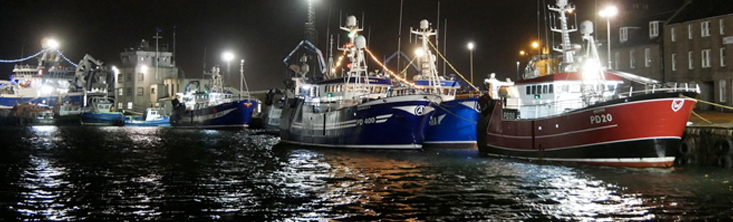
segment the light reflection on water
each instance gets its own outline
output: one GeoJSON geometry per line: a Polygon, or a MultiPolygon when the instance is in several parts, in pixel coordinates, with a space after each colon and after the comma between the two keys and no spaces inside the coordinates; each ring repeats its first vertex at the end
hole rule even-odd
{"type": "Polygon", "coordinates": [[[733,178],[730,171],[707,168],[675,169],[638,169],[546,164],[482,157],[474,150],[375,151],[323,149],[273,145],[279,141],[276,137],[256,135],[249,131],[183,130],[164,128],[102,127],[23,127],[0,129],[4,139],[0,141],[0,171],[5,172],[0,188],[1,219],[14,220],[211,220],[266,221],[310,220],[463,221],[481,220],[588,221],[725,220],[733,216],[733,188],[729,182],[733,178]]]}

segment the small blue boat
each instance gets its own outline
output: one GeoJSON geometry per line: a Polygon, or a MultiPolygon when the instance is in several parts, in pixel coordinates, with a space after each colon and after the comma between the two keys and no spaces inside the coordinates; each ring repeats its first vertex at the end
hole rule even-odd
{"type": "Polygon", "coordinates": [[[90,98],[89,110],[81,114],[81,124],[84,125],[111,126],[123,126],[125,123],[124,119],[124,115],[119,111],[115,111],[113,99],[105,96],[98,96],[90,98]]]}
{"type": "Polygon", "coordinates": [[[160,114],[160,110],[156,108],[147,108],[146,113],[142,116],[125,116],[125,126],[151,127],[170,127],[170,117],[166,116],[160,114]]]}

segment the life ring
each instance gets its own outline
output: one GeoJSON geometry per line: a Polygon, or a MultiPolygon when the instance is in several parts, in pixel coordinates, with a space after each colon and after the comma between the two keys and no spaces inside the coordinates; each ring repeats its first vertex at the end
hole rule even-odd
{"type": "Polygon", "coordinates": [[[733,167],[733,161],[732,161],[730,156],[724,156],[726,155],[722,156],[721,156],[718,158],[717,165],[725,169],[729,169],[733,167]]]}
{"type": "Polygon", "coordinates": [[[727,139],[720,140],[717,145],[716,147],[719,155],[729,156],[733,154],[733,140],[732,142],[730,138],[725,138],[727,139]]]}
{"type": "Polygon", "coordinates": [[[27,80],[23,83],[19,83],[18,85],[22,87],[26,88],[30,86],[31,82],[30,80],[27,80]]]}
{"type": "Polygon", "coordinates": [[[679,154],[682,156],[688,155],[694,153],[696,148],[696,145],[693,139],[691,138],[687,138],[683,140],[682,140],[680,145],[678,149],[679,154]]]}

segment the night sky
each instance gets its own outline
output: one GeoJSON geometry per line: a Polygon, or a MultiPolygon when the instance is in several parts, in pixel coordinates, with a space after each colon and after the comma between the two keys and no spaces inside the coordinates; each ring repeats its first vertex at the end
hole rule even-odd
{"type": "MultiPolygon", "coordinates": [[[[206,63],[207,68],[221,63],[220,54],[226,50],[234,51],[238,60],[245,58],[245,74],[251,90],[260,90],[283,86],[282,82],[286,77],[282,60],[304,36],[307,7],[307,0],[171,1],[167,0],[147,1],[72,1],[58,0],[54,1],[38,0],[18,1],[2,0],[0,4],[0,28],[3,34],[0,43],[0,59],[14,59],[40,51],[42,38],[51,37],[60,42],[62,52],[76,64],[86,53],[110,65],[120,64],[119,54],[123,49],[137,46],[142,39],[152,40],[157,28],[162,29],[160,46],[171,45],[175,25],[177,64],[187,77],[200,77],[206,63]]],[[[447,58],[465,76],[470,76],[469,53],[466,44],[471,41],[475,42],[474,57],[475,82],[480,82],[490,73],[497,73],[497,77],[515,77],[519,50],[530,50],[530,42],[537,39],[537,0],[500,1],[496,0],[463,0],[459,1],[440,1],[440,31],[443,32],[447,18],[447,58]]],[[[368,36],[368,47],[379,57],[390,55],[397,50],[398,31],[402,32],[403,51],[412,56],[415,46],[410,43],[409,28],[419,26],[420,19],[428,19],[437,28],[438,0],[404,0],[402,30],[399,29],[400,0],[316,0],[316,27],[319,35],[318,46],[326,53],[327,27],[331,34],[341,34],[341,43],[346,42],[345,32],[338,30],[340,13],[344,21],[347,15],[355,14],[361,20],[365,18],[363,35],[368,36]]],[[[573,2],[580,11],[578,20],[595,17],[596,1],[583,0],[573,2]]],[[[5,78],[11,74],[12,66],[0,66],[0,77],[5,78]]],[[[232,70],[238,70],[238,63],[232,63],[232,70]]],[[[378,68],[374,63],[370,63],[370,71],[378,68]]],[[[547,0],[545,4],[554,4],[554,0],[547,0]]],[[[441,32],[441,44],[445,41],[441,32]]],[[[238,76],[229,78],[235,82],[238,76]]]]}

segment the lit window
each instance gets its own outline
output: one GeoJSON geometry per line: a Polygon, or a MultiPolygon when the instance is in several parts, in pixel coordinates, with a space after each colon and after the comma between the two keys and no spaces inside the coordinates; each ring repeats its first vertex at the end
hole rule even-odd
{"type": "Polygon", "coordinates": [[[676,54],[674,53],[672,54],[671,55],[671,69],[672,71],[676,71],[677,69],[677,65],[676,54]]]}
{"type": "Polygon", "coordinates": [[[671,40],[672,42],[676,42],[676,27],[672,27],[670,31],[671,33],[670,32],[671,36],[671,40]]]}
{"type": "Polygon", "coordinates": [[[694,68],[693,61],[693,55],[692,51],[689,51],[688,54],[688,66],[689,70],[692,70],[694,68]]]}
{"type": "Polygon", "coordinates": [[[117,83],[123,83],[124,74],[123,73],[119,73],[117,77],[117,83]]]}
{"type": "Polygon", "coordinates": [[[724,21],[726,20],[723,19],[719,19],[719,31],[720,35],[724,35],[725,33],[725,25],[724,21]]]}
{"type": "Polygon", "coordinates": [[[650,67],[651,65],[650,48],[646,48],[644,49],[645,63],[645,67],[650,67]]]}
{"type": "Polygon", "coordinates": [[[650,38],[653,38],[658,36],[659,34],[659,26],[660,22],[658,21],[653,21],[649,23],[650,33],[650,38]]]}
{"type": "Polygon", "coordinates": [[[719,90],[720,88],[719,95],[720,96],[719,98],[720,102],[726,102],[727,93],[726,92],[726,82],[728,82],[724,79],[720,79],[722,80],[719,80],[719,90]]]}
{"type": "Polygon", "coordinates": [[[720,67],[725,67],[725,48],[720,48],[719,52],[720,56],[720,67]]]}
{"type": "Polygon", "coordinates": [[[709,68],[710,66],[710,54],[711,50],[709,49],[703,49],[701,55],[701,67],[704,68],[709,68]]]}
{"type": "Polygon", "coordinates": [[[133,107],[133,103],[132,102],[128,102],[127,105],[127,109],[131,110],[133,107]]]}
{"type": "Polygon", "coordinates": [[[118,96],[123,96],[124,95],[123,92],[123,88],[119,88],[117,89],[118,93],[118,96]]]}
{"type": "Polygon", "coordinates": [[[121,102],[120,101],[117,105],[117,107],[123,108],[121,107],[123,107],[123,103],[121,102]]]}
{"type": "Polygon", "coordinates": [[[630,68],[633,69],[635,68],[635,58],[634,53],[635,55],[635,50],[631,50],[629,54],[630,68]]]}
{"type": "Polygon", "coordinates": [[[618,31],[620,31],[619,40],[622,43],[627,41],[628,39],[628,27],[623,27],[618,31]]]}
{"type": "Polygon", "coordinates": [[[688,24],[687,27],[688,31],[687,29],[688,33],[688,39],[693,39],[693,26],[692,24],[688,24]]]}
{"type": "Polygon", "coordinates": [[[620,59],[620,54],[619,52],[615,52],[614,58],[615,62],[614,65],[615,69],[617,69],[618,71],[619,67],[620,59]]]}
{"type": "Polygon", "coordinates": [[[702,37],[706,37],[710,36],[710,22],[708,21],[703,21],[705,22],[701,22],[701,35],[702,37]]]}

